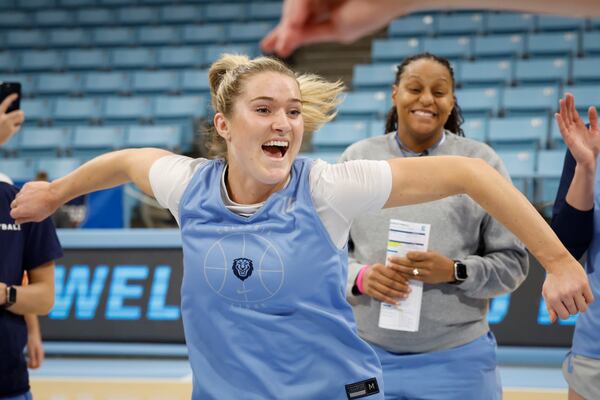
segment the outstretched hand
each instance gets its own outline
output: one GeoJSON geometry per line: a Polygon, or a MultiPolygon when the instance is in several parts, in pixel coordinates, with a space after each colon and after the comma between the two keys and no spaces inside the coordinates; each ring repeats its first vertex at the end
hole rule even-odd
{"type": "Polygon", "coordinates": [[[284,0],[280,23],[262,40],[261,45],[263,51],[286,57],[299,47],[310,44],[326,42],[333,42],[350,43],[384,26],[397,16],[409,12],[403,0],[284,0]]]}
{"type": "Polygon", "coordinates": [[[49,217],[60,207],[61,203],[58,196],[52,188],[50,182],[36,181],[25,184],[11,203],[11,210],[10,214],[17,224],[21,224],[29,222],[39,222],[49,217]]]}
{"type": "Polygon", "coordinates": [[[576,109],[573,95],[567,92],[564,98],[560,100],[560,113],[554,114],[562,136],[578,165],[584,166],[590,170],[595,171],[597,157],[600,152],[600,129],[598,125],[598,114],[595,107],[590,107],[588,111],[590,126],[588,129],[576,109]]]}

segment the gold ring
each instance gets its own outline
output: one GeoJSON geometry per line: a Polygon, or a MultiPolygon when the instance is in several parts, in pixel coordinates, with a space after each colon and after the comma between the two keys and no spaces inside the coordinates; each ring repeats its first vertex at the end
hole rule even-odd
{"type": "Polygon", "coordinates": [[[412,272],[414,276],[418,276],[419,274],[419,270],[417,268],[413,268],[412,272]]]}

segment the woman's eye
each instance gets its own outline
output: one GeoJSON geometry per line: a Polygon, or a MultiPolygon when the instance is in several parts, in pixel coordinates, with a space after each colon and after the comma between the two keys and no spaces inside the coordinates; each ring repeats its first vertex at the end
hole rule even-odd
{"type": "Polygon", "coordinates": [[[298,116],[302,113],[301,112],[300,110],[291,110],[289,113],[290,115],[294,116],[298,116]]]}
{"type": "Polygon", "coordinates": [[[266,107],[257,107],[256,110],[258,113],[268,113],[269,111],[270,110],[266,107]]]}
{"type": "Polygon", "coordinates": [[[409,90],[408,88],[409,92],[414,93],[418,93],[421,91],[417,88],[409,88],[409,90]]]}

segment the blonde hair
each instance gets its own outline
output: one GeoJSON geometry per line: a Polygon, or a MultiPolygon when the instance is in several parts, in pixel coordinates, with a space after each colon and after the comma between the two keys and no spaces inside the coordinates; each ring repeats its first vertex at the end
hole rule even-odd
{"type": "MultiPolygon", "coordinates": [[[[250,60],[247,56],[234,54],[223,54],[220,59],[213,63],[208,73],[211,96],[211,103],[214,111],[222,113],[227,117],[231,116],[235,100],[241,95],[244,82],[251,77],[263,72],[276,72],[295,79],[299,87],[303,107],[302,112],[304,123],[304,131],[309,134],[317,130],[324,124],[334,118],[336,114],[336,108],[340,102],[340,95],[344,88],[342,81],[330,82],[316,75],[310,74],[298,75],[282,62],[274,58],[261,56],[250,60]]],[[[208,129],[209,137],[208,147],[211,155],[225,158],[226,153],[226,143],[218,134],[215,128],[211,125],[208,129]]]]}

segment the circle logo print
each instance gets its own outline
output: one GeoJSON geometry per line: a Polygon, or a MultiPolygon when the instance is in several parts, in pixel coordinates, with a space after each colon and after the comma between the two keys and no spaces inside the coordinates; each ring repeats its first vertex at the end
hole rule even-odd
{"type": "Polygon", "coordinates": [[[242,303],[252,303],[264,301],[274,296],[281,288],[284,281],[285,269],[280,253],[272,242],[258,234],[250,233],[232,233],[218,240],[209,248],[206,254],[203,267],[204,275],[209,286],[215,293],[226,299],[242,303]]]}

